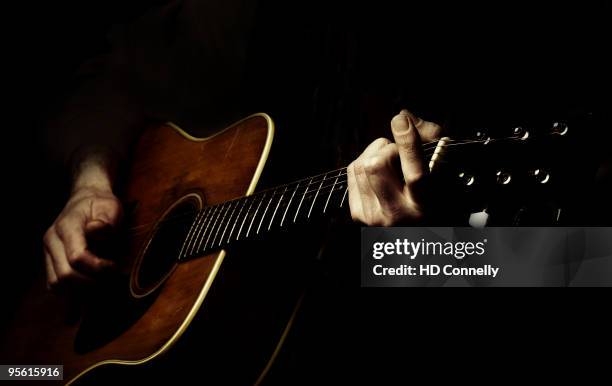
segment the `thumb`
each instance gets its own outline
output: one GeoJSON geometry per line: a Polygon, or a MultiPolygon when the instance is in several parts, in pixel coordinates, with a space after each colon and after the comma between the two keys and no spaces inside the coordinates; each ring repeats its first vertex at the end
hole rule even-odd
{"type": "Polygon", "coordinates": [[[415,115],[411,112],[407,110],[403,110],[400,114],[404,114],[408,115],[417,131],[422,141],[430,142],[438,139],[441,137],[443,130],[441,126],[434,122],[427,121],[415,115]]]}
{"type": "Polygon", "coordinates": [[[92,227],[96,228],[109,225],[114,226],[118,224],[122,216],[122,208],[120,202],[115,198],[99,198],[92,202],[92,206],[91,217],[89,222],[92,227]]]}
{"type": "Polygon", "coordinates": [[[398,149],[401,164],[402,174],[407,185],[411,185],[418,181],[425,175],[426,171],[422,151],[420,137],[413,120],[413,116],[406,110],[402,110],[399,114],[394,117],[391,122],[391,127],[394,139],[398,149]]]}

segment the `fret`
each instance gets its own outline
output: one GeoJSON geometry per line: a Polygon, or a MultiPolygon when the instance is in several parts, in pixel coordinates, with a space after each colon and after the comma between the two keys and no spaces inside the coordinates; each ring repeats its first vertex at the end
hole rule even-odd
{"type": "Polygon", "coordinates": [[[317,198],[319,194],[321,188],[326,179],[327,174],[325,174],[322,179],[320,184],[319,185],[315,194],[315,196],[312,202],[308,213],[307,218],[310,218],[311,213],[317,198]]]}
{"type": "Polygon", "coordinates": [[[195,229],[197,229],[199,222],[203,216],[206,211],[205,209],[201,209],[195,218],[185,240],[182,245],[181,250],[179,254],[179,258],[183,258],[184,257],[183,252],[187,250],[192,242],[194,240],[192,239],[194,235],[198,235],[195,233],[195,229]]]}
{"type": "MultiPolygon", "coordinates": [[[[204,237],[207,233],[206,240],[205,242],[204,242],[202,251],[205,251],[207,248],[207,246],[215,226],[220,216],[224,204],[222,205],[216,205],[216,210],[214,215],[210,218],[203,235],[204,237]],[[214,220],[214,222],[211,221],[214,220]]],[[[201,241],[205,241],[203,236],[201,241]]]]}
{"type": "Polygon", "coordinates": [[[283,197],[287,190],[287,189],[286,185],[285,187],[282,194],[281,195],[276,206],[272,216],[268,227],[268,231],[270,231],[274,219],[283,197]]]}
{"type": "MultiPolygon", "coordinates": [[[[214,207],[210,207],[209,213],[207,214],[205,219],[202,223],[201,230],[204,226],[205,223],[207,225],[206,226],[203,230],[199,231],[198,238],[197,236],[198,243],[197,247],[194,248],[198,252],[202,250],[200,248],[210,224],[212,219],[215,215],[218,209],[218,206],[212,206],[214,207]]],[[[194,245],[195,247],[195,242],[192,248],[192,250],[194,245]]],[[[193,255],[193,250],[192,253],[193,255]]]]}
{"type": "Polygon", "coordinates": [[[267,194],[268,193],[264,193],[261,200],[259,202],[255,212],[249,226],[247,231],[246,236],[248,238],[251,228],[258,212],[264,199],[267,194]]]}
{"type": "Polygon", "coordinates": [[[344,175],[345,169],[341,169],[337,173],[334,171],[268,190],[252,195],[206,207],[198,211],[192,222],[180,248],[179,259],[191,257],[217,247],[221,247],[229,244],[233,241],[248,238],[252,233],[257,234],[263,231],[271,231],[276,218],[281,217],[277,224],[279,228],[283,227],[291,209],[300,194],[299,201],[293,217],[293,223],[297,222],[301,210],[307,199],[312,199],[305,218],[310,218],[317,204],[316,210],[322,209],[323,214],[327,213],[331,205],[337,203],[337,196],[331,199],[335,192],[345,191],[340,202],[340,208],[344,205],[348,193],[348,189],[344,175]],[[264,223],[269,212],[271,216],[266,227],[264,223]],[[325,198],[322,192],[327,192],[328,187],[330,191],[325,198]],[[333,184],[325,184],[333,180],[333,184]],[[309,189],[316,185],[317,189],[309,189]]]}
{"type": "Polygon", "coordinates": [[[331,197],[334,191],[334,190],[339,178],[343,171],[343,169],[342,168],[336,177],[332,186],[330,192],[328,196],[324,207],[323,212],[325,214],[331,197]]]}
{"type": "Polygon", "coordinates": [[[183,259],[183,251],[185,250],[186,244],[188,245],[191,241],[192,234],[201,214],[200,212],[199,212],[194,219],[190,228],[182,244],[179,254],[179,259],[183,259]]]}
{"type": "Polygon", "coordinates": [[[344,194],[340,204],[340,207],[341,209],[343,205],[348,192],[348,184],[344,194]]]}
{"type": "Polygon", "coordinates": [[[268,210],[270,205],[273,200],[276,193],[276,190],[274,190],[272,195],[266,206],[257,229],[256,234],[259,234],[260,229],[266,214],[268,210]]]}
{"type": "Polygon", "coordinates": [[[223,215],[215,233],[215,235],[211,243],[211,248],[214,247],[215,243],[215,239],[216,240],[220,230],[223,225],[228,212],[231,207],[233,202],[231,201],[227,203],[227,208],[224,209],[223,215]]]}
{"type": "Polygon", "coordinates": [[[196,242],[197,244],[201,236],[201,231],[204,226],[207,222],[207,220],[211,215],[214,211],[212,207],[208,207],[206,211],[205,215],[201,216],[199,221],[198,226],[196,229],[196,234],[192,244],[190,245],[189,249],[188,254],[191,255],[196,251],[198,250],[198,247],[196,247],[196,242]]]}
{"type": "Polygon", "coordinates": [[[251,209],[255,200],[253,199],[257,196],[252,196],[247,198],[247,200],[251,202],[250,203],[240,227],[238,233],[236,237],[236,240],[239,240],[240,235],[244,225],[249,216],[251,209]]]}
{"type": "Polygon", "coordinates": [[[297,219],[298,215],[304,199],[308,191],[308,189],[312,182],[314,177],[310,179],[306,187],[299,204],[295,214],[293,222],[295,223],[297,219]]]}
{"type": "Polygon", "coordinates": [[[241,201],[242,200],[237,200],[235,205],[229,217],[226,222],[226,226],[224,228],[223,232],[220,237],[218,246],[221,246],[223,241],[224,236],[228,228],[232,218],[238,206],[240,205],[241,201]]]}
{"type": "Polygon", "coordinates": [[[231,239],[231,235],[232,235],[235,228],[237,224],[241,214],[245,206],[246,206],[247,199],[246,197],[240,200],[242,203],[242,205],[240,207],[240,209],[236,216],[234,223],[231,229],[226,242],[229,243],[231,239]]]}
{"type": "Polygon", "coordinates": [[[283,224],[287,213],[290,207],[292,201],[296,193],[299,188],[300,183],[298,181],[298,183],[295,190],[293,192],[291,196],[280,223],[280,227],[282,227],[283,224]]]}

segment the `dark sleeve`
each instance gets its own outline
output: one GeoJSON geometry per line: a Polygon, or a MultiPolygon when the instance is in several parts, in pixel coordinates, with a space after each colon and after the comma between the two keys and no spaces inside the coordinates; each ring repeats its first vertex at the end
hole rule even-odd
{"type": "Polygon", "coordinates": [[[78,149],[100,147],[108,149],[120,158],[126,158],[130,144],[149,120],[189,121],[196,119],[213,124],[223,120],[229,105],[234,105],[242,79],[249,35],[256,8],[254,0],[199,1],[195,0],[182,0],[154,9],[129,24],[115,28],[109,35],[112,47],[110,53],[86,63],[79,72],[76,85],[57,114],[50,120],[47,141],[53,155],[62,161],[69,162],[78,149]]]}

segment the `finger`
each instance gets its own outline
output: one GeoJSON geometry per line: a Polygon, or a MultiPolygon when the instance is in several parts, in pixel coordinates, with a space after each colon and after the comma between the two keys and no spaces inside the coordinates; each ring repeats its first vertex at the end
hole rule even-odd
{"type": "Polygon", "coordinates": [[[392,131],[399,155],[403,177],[407,185],[410,187],[424,176],[426,172],[422,151],[420,137],[408,112],[404,109],[400,114],[395,116],[391,122],[392,131]]]}
{"type": "Polygon", "coordinates": [[[54,269],[52,259],[50,255],[47,251],[45,247],[44,250],[44,255],[46,271],[47,279],[47,288],[50,289],[54,288],[57,285],[58,281],[57,276],[54,269]]]}
{"type": "Polygon", "coordinates": [[[385,147],[392,142],[389,139],[385,138],[378,138],[368,145],[366,148],[358,158],[362,160],[367,158],[372,155],[375,154],[381,149],[385,147]]]}
{"type": "Polygon", "coordinates": [[[361,203],[362,213],[365,218],[371,218],[374,211],[376,211],[378,207],[378,201],[369,183],[366,171],[362,160],[358,159],[353,164],[353,169],[361,203]]]}
{"type": "MultiPolygon", "coordinates": [[[[99,257],[87,250],[87,243],[85,235],[85,221],[77,216],[70,216],[58,223],[57,228],[58,235],[63,243],[67,260],[71,267],[78,271],[89,275],[93,275],[109,269],[114,266],[113,262],[99,257]]],[[[96,221],[95,224],[100,223],[99,227],[104,226],[104,223],[96,221]]]]}
{"type": "Polygon", "coordinates": [[[114,199],[103,199],[99,200],[96,200],[92,207],[91,220],[93,221],[105,223],[109,225],[113,226],[118,224],[120,220],[122,215],[122,211],[120,203],[114,199]]]}
{"type": "Polygon", "coordinates": [[[403,201],[402,192],[403,185],[393,163],[397,161],[398,153],[397,144],[389,144],[380,151],[377,155],[370,158],[365,162],[365,167],[369,184],[377,199],[381,209],[387,218],[394,218],[401,210],[403,201]]]}
{"type": "MultiPolygon", "coordinates": [[[[357,176],[355,172],[355,164],[375,153],[380,149],[392,142],[385,138],[378,138],[368,145],[356,161],[350,164],[347,168],[347,176],[349,193],[349,205],[351,209],[351,213],[353,220],[364,221],[364,206],[362,192],[365,187],[362,180],[361,184],[362,188],[360,190],[357,180],[357,176]]],[[[370,190],[369,185],[366,190],[370,190]]]]}
{"type": "Polygon", "coordinates": [[[431,142],[436,140],[440,138],[442,133],[442,127],[434,122],[426,121],[415,115],[411,112],[407,110],[402,110],[402,112],[407,114],[411,119],[418,132],[420,137],[423,142],[431,142]]]}
{"type": "Polygon", "coordinates": [[[74,270],[70,265],[67,259],[63,243],[55,231],[50,231],[46,237],[45,247],[47,248],[47,252],[50,256],[58,284],[62,284],[70,282],[86,282],[90,281],[90,279],[74,270]]]}
{"type": "Polygon", "coordinates": [[[348,197],[350,210],[353,220],[363,220],[363,209],[359,191],[354,171],[353,162],[347,168],[348,197]]]}

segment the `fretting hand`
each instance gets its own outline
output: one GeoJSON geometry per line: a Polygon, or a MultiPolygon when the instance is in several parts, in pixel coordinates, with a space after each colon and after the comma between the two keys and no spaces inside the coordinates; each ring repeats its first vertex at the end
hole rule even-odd
{"type": "Polygon", "coordinates": [[[421,147],[422,141],[431,141],[439,137],[441,130],[440,125],[417,118],[407,110],[403,110],[391,120],[391,129],[394,142],[382,137],[372,142],[359,157],[350,164],[347,169],[348,177],[349,203],[353,220],[372,226],[390,226],[415,223],[422,219],[425,213],[423,198],[424,183],[428,170],[421,147]]]}

